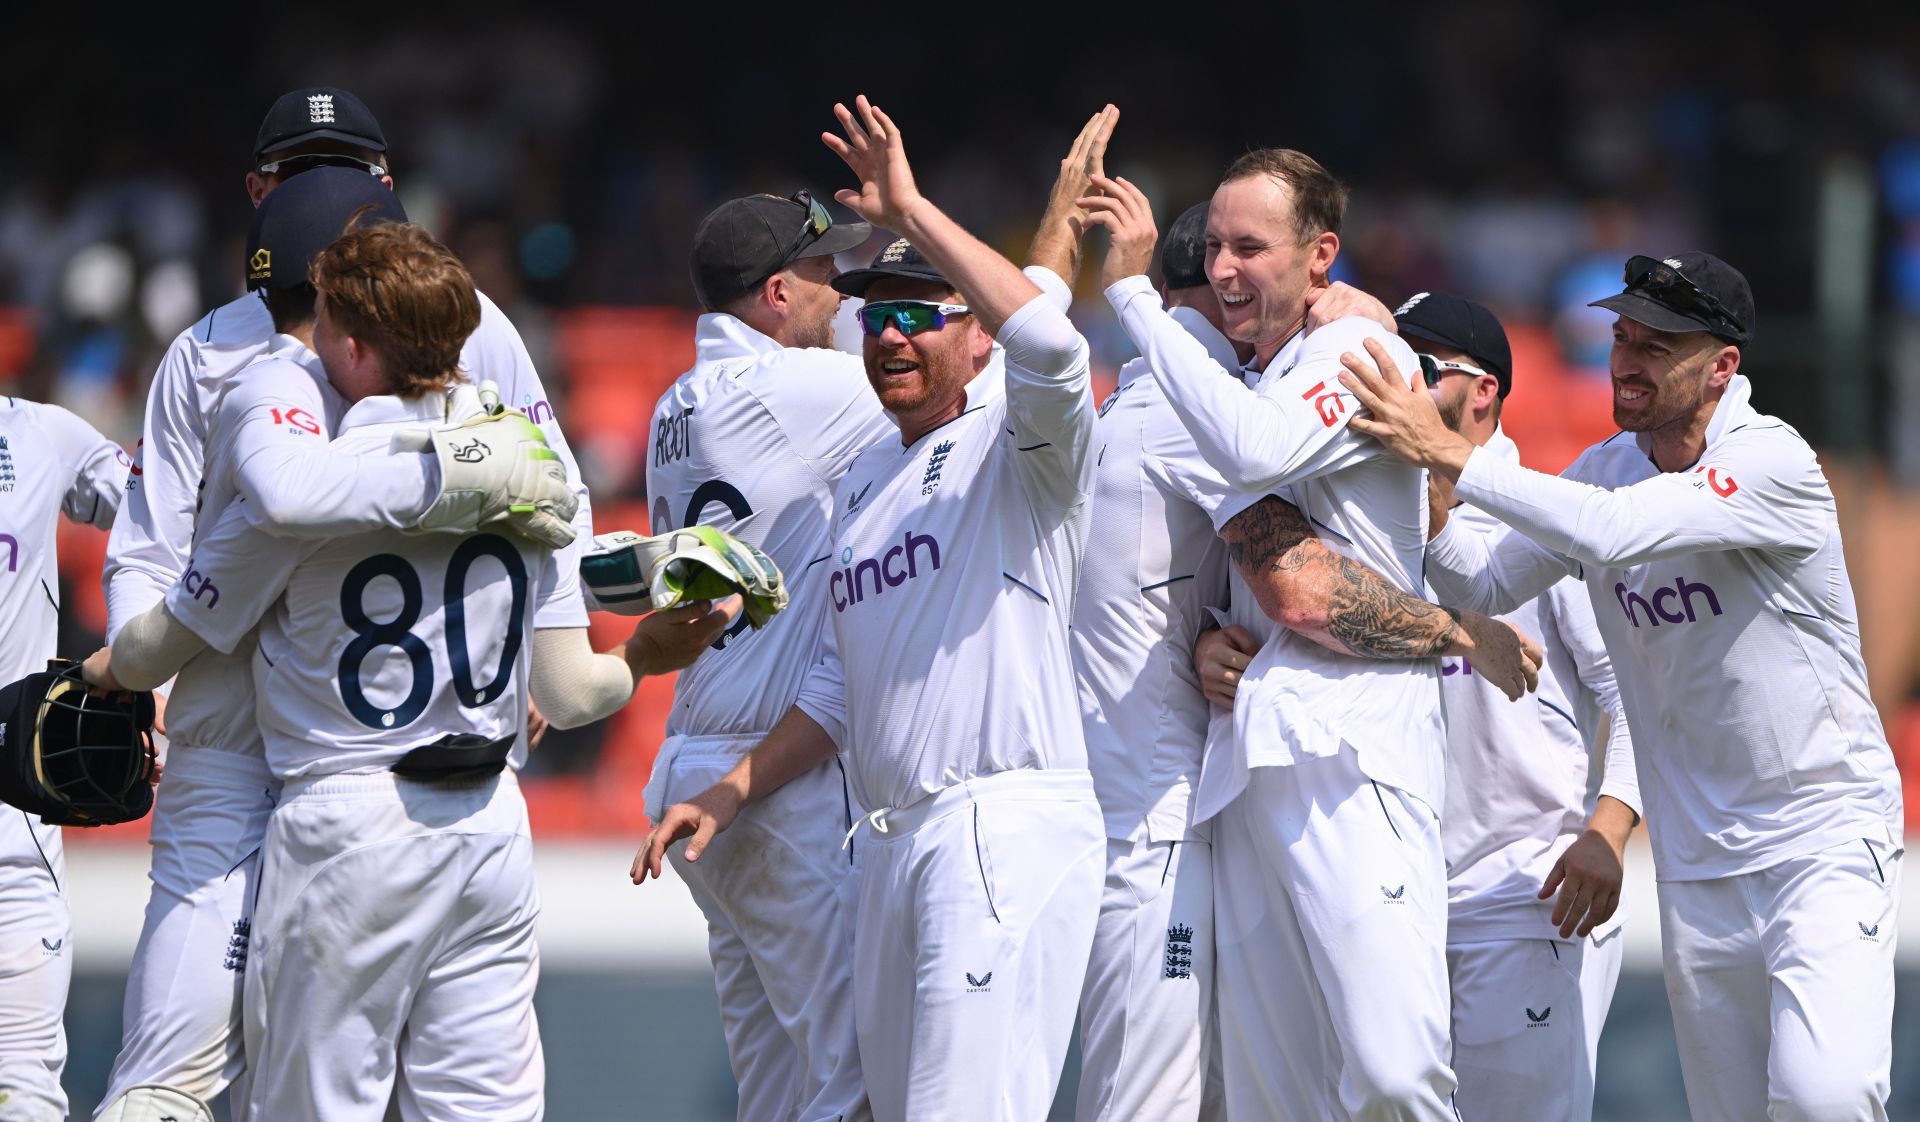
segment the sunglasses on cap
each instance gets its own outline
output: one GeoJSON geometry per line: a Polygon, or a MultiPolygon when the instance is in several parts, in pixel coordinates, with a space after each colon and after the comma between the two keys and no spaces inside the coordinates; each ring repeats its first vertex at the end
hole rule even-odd
{"type": "Polygon", "coordinates": [[[1644,294],[1663,306],[1707,320],[1715,329],[1738,332],[1738,322],[1735,316],[1715,297],[1699,288],[1676,268],[1659,259],[1637,254],[1629,259],[1624,269],[1624,281],[1629,291],[1644,294]]]}
{"type": "Polygon", "coordinates": [[[969,314],[971,309],[966,305],[903,299],[868,303],[860,309],[859,317],[864,333],[869,336],[881,336],[891,323],[904,335],[910,336],[928,330],[935,330],[945,326],[949,318],[969,314]]]}
{"type": "Polygon", "coordinates": [[[348,155],[335,153],[305,153],[259,164],[256,170],[262,175],[272,175],[278,173],[291,176],[322,167],[340,167],[360,169],[375,177],[384,177],[388,170],[380,165],[348,155]]]}
{"type": "Polygon", "coordinates": [[[1417,353],[1425,385],[1431,389],[1450,373],[1457,373],[1475,376],[1492,376],[1489,372],[1477,366],[1463,362],[1443,360],[1427,353],[1417,353]]]}
{"type": "Polygon", "coordinates": [[[807,214],[802,227],[791,241],[774,269],[769,272],[770,276],[791,264],[802,249],[812,240],[816,240],[825,234],[833,225],[831,217],[824,205],[813,198],[809,190],[802,189],[788,199],[792,202],[797,203],[806,208],[807,214]]]}

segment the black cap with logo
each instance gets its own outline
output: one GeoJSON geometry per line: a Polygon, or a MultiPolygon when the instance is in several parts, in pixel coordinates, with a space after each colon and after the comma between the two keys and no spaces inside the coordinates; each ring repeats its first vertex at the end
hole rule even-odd
{"type": "Polygon", "coordinates": [[[824,206],[804,190],[789,198],[759,194],[726,202],[706,216],[695,231],[691,262],[692,280],[697,297],[706,309],[717,310],[740,298],[795,261],[852,250],[865,242],[872,230],[866,222],[833,223],[824,206]]]}
{"type": "Polygon", "coordinates": [[[1744,347],[1752,340],[1755,318],[1754,302],[1748,282],[1737,269],[1704,251],[1687,251],[1662,259],[1639,255],[1629,258],[1625,268],[1626,290],[1588,305],[1603,308],[1657,330],[1678,333],[1703,331],[1737,347],[1744,347]]]}
{"type": "Polygon", "coordinates": [[[290,91],[276,100],[261,124],[254,151],[255,163],[261,162],[271,153],[313,140],[328,139],[383,153],[387,147],[383,132],[371,112],[351,93],[332,87],[315,87],[290,91]]]}
{"type": "Polygon", "coordinates": [[[1211,202],[1204,202],[1191,207],[1177,218],[1168,229],[1163,245],[1161,263],[1161,275],[1165,287],[1170,290],[1205,286],[1209,284],[1205,266],[1206,226],[1211,202]]]}
{"type": "Polygon", "coordinates": [[[1512,383],[1512,359],[1510,345],[1504,329],[1492,311],[1479,303],[1443,292],[1428,292],[1415,295],[1394,311],[1399,334],[1410,341],[1424,340],[1463,352],[1477,365],[1496,378],[1501,398],[1509,394],[1512,383]]]}
{"type": "Polygon", "coordinates": [[[850,296],[863,298],[872,284],[885,279],[903,279],[933,282],[951,287],[951,282],[918,250],[902,237],[890,243],[878,253],[868,267],[841,274],[831,283],[835,289],[850,296]]]}
{"type": "Polygon", "coordinates": [[[308,283],[310,261],[341,236],[361,208],[371,208],[359,221],[363,226],[381,221],[407,221],[407,217],[394,193],[379,180],[357,169],[320,167],[291,178],[274,190],[255,211],[247,243],[247,289],[269,288],[284,289],[308,283]]]}

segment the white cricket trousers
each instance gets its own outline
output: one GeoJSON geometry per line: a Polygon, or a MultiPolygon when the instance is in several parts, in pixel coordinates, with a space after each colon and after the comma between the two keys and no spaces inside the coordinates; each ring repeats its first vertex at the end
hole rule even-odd
{"type": "Polygon", "coordinates": [[[1216,818],[1214,837],[1218,1008],[1228,1118],[1253,1119],[1454,1122],[1446,958],[1446,874],[1436,813],[1421,800],[1365,776],[1351,748],[1336,755],[1284,766],[1252,768],[1245,790],[1216,818]]]}
{"type": "Polygon", "coordinates": [[[1887,1120],[1901,852],[1882,843],[1857,840],[1746,874],[1707,880],[1658,882],[1666,979],[1690,1110],[1695,1122],[1887,1120]]]}
{"type": "Polygon", "coordinates": [[[68,1051],[62,1022],[71,976],[70,913],[64,889],[65,875],[61,831],[11,806],[0,806],[0,1117],[10,1122],[63,1122],[69,1102],[60,1082],[68,1051]]]}
{"type": "Polygon", "coordinates": [[[260,756],[176,744],[170,749],[151,818],[151,891],[129,972],[123,1007],[123,1037],[101,1104],[102,1110],[131,1088],[143,1084],[163,1084],[209,1102],[234,1083],[229,1106],[237,1122],[245,1121],[245,1066],[240,1017],[243,978],[247,966],[258,855],[279,786],[260,756]]]}
{"type": "Polygon", "coordinates": [[[869,815],[862,861],[854,971],[859,1047],[874,1115],[881,1122],[1041,1122],[1049,1112],[1069,1046],[1099,907],[1106,841],[1103,821],[1087,771],[1021,769],[968,779],[903,809],[884,808],[869,815]]]}
{"type": "MultiPolygon", "coordinates": [[[[855,818],[843,769],[837,757],[794,779],[763,800],[753,803],[690,864],[679,845],[668,856],[708,921],[710,954],[730,1062],[739,1091],[737,1115],[740,1122],[849,1122],[870,1118],[855,1032],[851,956],[859,870],[845,838],[855,818]]],[[[668,771],[648,807],[656,821],[667,805],[697,796],[726,774],[760,738],[670,737],[659,757],[668,771]]]]}
{"type": "Polygon", "coordinates": [[[1136,1119],[1181,1122],[1220,1117],[1218,1101],[1208,1101],[1208,1075],[1215,1047],[1214,994],[1213,881],[1211,845],[1203,839],[1151,842],[1143,822],[1130,839],[1108,839],[1105,883],[1080,1005],[1082,1060],[1075,1115],[1077,1122],[1129,1122],[1136,1119]]]}
{"type": "Polygon", "coordinates": [[[1602,936],[1571,940],[1548,938],[1491,940],[1449,946],[1447,952],[1452,997],[1453,1067],[1459,1080],[1454,1102],[1462,1117],[1479,1122],[1587,1122],[1591,1119],[1598,1042],[1619,976],[1625,943],[1621,927],[1615,925],[1602,936]]]}
{"type": "Polygon", "coordinates": [[[544,1064],[532,1003],[539,969],[534,927],[538,909],[526,808],[513,772],[475,781],[414,781],[383,772],[290,780],[271,820],[261,862],[261,888],[245,997],[246,1044],[251,1066],[253,1117],[274,1122],[382,1122],[391,1098],[403,1122],[535,1122],[544,1114],[544,1064]]]}

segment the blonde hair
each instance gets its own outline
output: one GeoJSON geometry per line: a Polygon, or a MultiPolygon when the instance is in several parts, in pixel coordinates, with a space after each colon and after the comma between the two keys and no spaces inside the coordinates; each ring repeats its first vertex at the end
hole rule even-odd
{"type": "Polygon", "coordinates": [[[472,278],[458,258],[417,224],[389,222],[360,226],[364,209],[350,220],[343,236],[313,258],[308,276],[315,290],[325,297],[328,314],[346,334],[372,348],[383,359],[393,383],[390,392],[405,398],[447,388],[460,380],[460,355],[465,342],[479,324],[480,308],[472,278]]]}

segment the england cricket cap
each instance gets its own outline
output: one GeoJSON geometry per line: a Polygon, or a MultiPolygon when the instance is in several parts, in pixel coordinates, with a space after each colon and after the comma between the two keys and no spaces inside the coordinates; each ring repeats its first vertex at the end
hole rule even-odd
{"type": "Polygon", "coordinates": [[[255,211],[247,246],[247,288],[291,288],[308,282],[311,259],[339,238],[361,208],[372,208],[359,220],[362,225],[383,221],[407,222],[407,216],[392,191],[379,180],[352,168],[321,167],[291,178],[270,193],[255,211]]]}
{"type": "Polygon", "coordinates": [[[268,154],[296,145],[319,139],[331,139],[383,153],[388,147],[378,122],[362,102],[350,93],[330,86],[292,90],[276,100],[261,124],[254,151],[255,163],[263,161],[268,154]]]}
{"type": "Polygon", "coordinates": [[[1512,356],[1507,334],[1493,312],[1479,303],[1441,291],[1416,294],[1394,311],[1398,333],[1418,350],[1418,340],[1434,343],[1463,352],[1476,364],[1497,378],[1499,396],[1505,397],[1511,389],[1512,356]]]}
{"type": "Polygon", "coordinates": [[[919,251],[903,238],[891,242],[878,253],[868,267],[843,273],[832,282],[833,288],[847,295],[862,298],[874,283],[887,279],[904,279],[933,282],[950,287],[952,283],[919,251]]]}
{"type": "Polygon", "coordinates": [[[1678,333],[1703,331],[1740,348],[1752,340],[1755,318],[1754,302],[1747,280],[1737,269],[1704,251],[1687,251],[1661,259],[1642,255],[1631,256],[1624,269],[1626,290],[1588,305],[1603,308],[1657,330],[1678,333]]]}
{"type": "Polygon", "coordinates": [[[1169,228],[1164,239],[1161,262],[1161,275],[1165,289],[1172,290],[1205,286],[1209,284],[1205,265],[1206,227],[1210,204],[1203,202],[1192,207],[1178,217],[1169,228]]]}
{"type": "Polygon", "coordinates": [[[805,191],[788,198],[771,195],[758,195],[727,201],[706,216],[695,231],[691,263],[693,286],[703,307],[716,311],[750,292],[774,274],[799,260],[847,251],[864,244],[872,229],[866,222],[829,223],[823,231],[817,228],[826,209],[805,191]]]}

